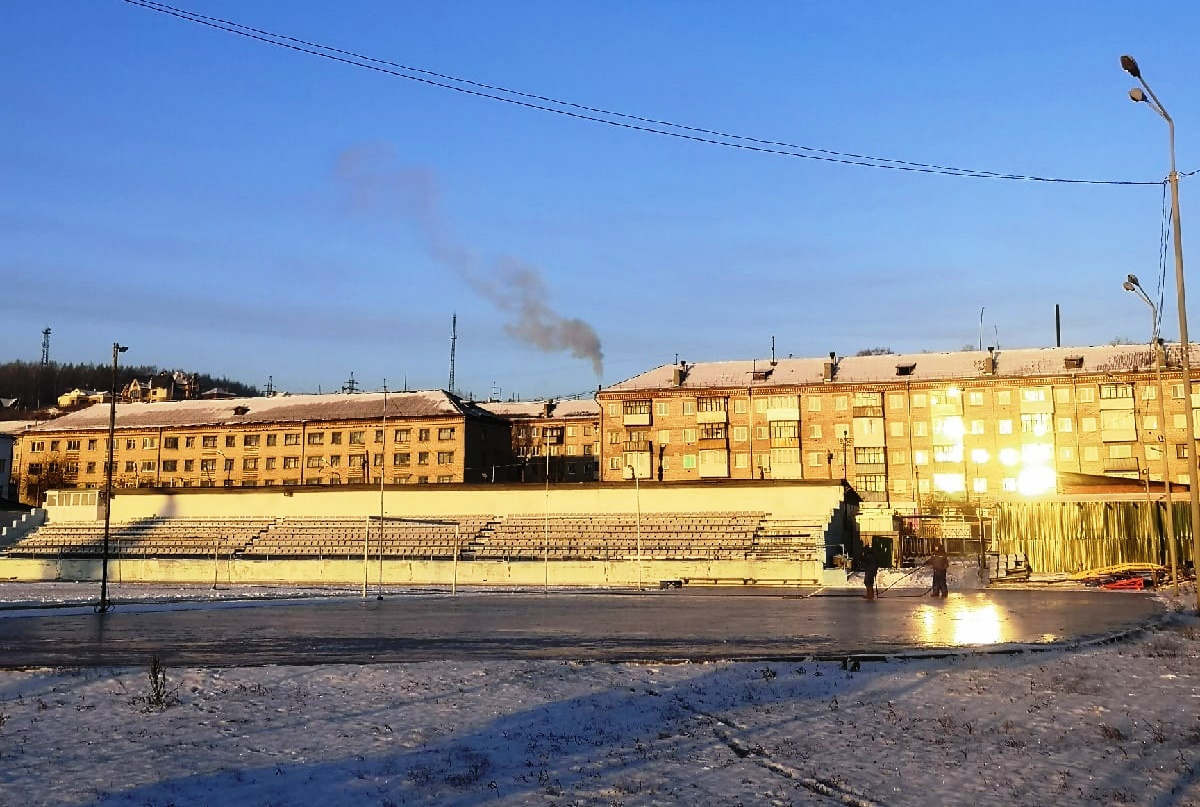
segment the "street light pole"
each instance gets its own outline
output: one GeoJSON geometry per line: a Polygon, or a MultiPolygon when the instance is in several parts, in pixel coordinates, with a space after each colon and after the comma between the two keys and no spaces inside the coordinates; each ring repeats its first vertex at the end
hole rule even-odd
{"type": "Polygon", "coordinates": [[[634,480],[635,484],[636,520],[637,576],[638,591],[643,590],[642,548],[641,512],[640,503],[640,478],[636,468],[632,464],[627,466],[634,480]]]}
{"type": "MultiPolygon", "coordinates": [[[[1197,461],[1195,422],[1192,393],[1191,347],[1188,335],[1178,184],[1179,177],[1176,169],[1174,121],[1143,78],[1136,60],[1132,56],[1123,55],[1120,60],[1122,68],[1139,81],[1141,87],[1130,90],[1130,98],[1135,102],[1145,102],[1167,122],[1169,131],[1170,171],[1168,178],[1172,200],[1172,221],[1175,268],[1185,404],[1184,408],[1187,437],[1187,452],[1189,479],[1190,518],[1193,548],[1193,569],[1200,572],[1200,483],[1200,472],[1197,461]]],[[[1196,607],[1200,612],[1200,583],[1196,587],[1196,607]]]]}
{"type": "MultiPolygon", "coordinates": [[[[1149,306],[1152,314],[1152,357],[1155,367],[1157,389],[1156,394],[1162,456],[1167,539],[1173,587],[1173,593],[1178,596],[1178,571],[1169,464],[1165,414],[1164,391],[1162,379],[1161,340],[1159,336],[1158,315],[1157,306],[1141,286],[1136,275],[1129,274],[1122,288],[1134,293],[1149,306]]],[[[1147,490],[1149,495],[1149,470],[1147,466],[1147,490]]]]}
{"type": "Polygon", "coordinates": [[[111,508],[112,496],[116,409],[118,354],[128,351],[128,347],[115,342],[112,346],[112,372],[110,400],[109,426],[107,452],[104,512],[104,527],[102,549],[102,569],[101,590],[99,602],[95,609],[97,613],[105,613],[111,608],[107,596],[108,566],[110,542],[111,508]]]}

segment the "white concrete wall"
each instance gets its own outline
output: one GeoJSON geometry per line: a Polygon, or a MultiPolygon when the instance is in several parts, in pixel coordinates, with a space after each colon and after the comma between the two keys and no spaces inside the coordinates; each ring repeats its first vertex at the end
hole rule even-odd
{"type": "MultiPolygon", "coordinates": [[[[381,571],[384,587],[434,585],[438,586],[593,587],[658,586],[661,580],[688,580],[690,584],[752,585],[817,585],[824,580],[820,562],[811,561],[672,561],[633,559],[603,562],[530,560],[518,562],[490,561],[413,561],[385,560],[381,571]]],[[[333,586],[359,591],[365,578],[369,587],[377,587],[381,578],[378,556],[364,560],[255,560],[222,558],[214,559],[109,559],[109,584],[158,583],[237,585],[271,585],[275,584],[333,586]]],[[[0,579],[19,581],[100,581],[101,559],[46,559],[0,558],[0,579]]]]}

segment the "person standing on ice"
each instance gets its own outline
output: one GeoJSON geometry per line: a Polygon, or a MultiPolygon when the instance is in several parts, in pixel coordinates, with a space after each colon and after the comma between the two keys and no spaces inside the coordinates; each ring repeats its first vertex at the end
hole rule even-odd
{"type": "Polygon", "coordinates": [[[863,572],[866,591],[866,599],[874,599],[876,595],[875,582],[879,564],[873,548],[870,544],[864,543],[857,556],[858,569],[863,572]]]}
{"type": "Polygon", "coordinates": [[[934,544],[928,563],[933,573],[931,596],[936,597],[946,597],[948,593],[947,576],[949,565],[949,560],[945,548],[940,544],[934,544]]]}

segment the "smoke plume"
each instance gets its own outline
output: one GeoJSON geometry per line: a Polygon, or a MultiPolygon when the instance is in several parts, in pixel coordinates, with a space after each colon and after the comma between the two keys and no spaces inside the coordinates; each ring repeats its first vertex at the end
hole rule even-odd
{"type": "Polygon", "coordinates": [[[399,217],[415,229],[433,260],[458,275],[477,293],[509,318],[504,331],[515,339],[546,352],[568,351],[572,356],[591,361],[596,376],[602,376],[603,358],[600,341],[594,329],[581,319],[561,316],[548,305],[546,287],[538,268],[509,256],[487,262],[453,238],[440,213],[440,195],[436,180],[430,169],[397,165],[392,148],[384,144],[364,144],[347,149],[338,156],[334,169],[334,181],[348,211],[356,215],[399,217]]]}

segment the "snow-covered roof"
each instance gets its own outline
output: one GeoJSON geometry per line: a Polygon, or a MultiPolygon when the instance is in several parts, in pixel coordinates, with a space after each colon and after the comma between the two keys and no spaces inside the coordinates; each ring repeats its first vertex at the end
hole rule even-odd
{"type": "MultiPolygon", "coordinates": [[[[1022,348],[987,351],[971,351],[838,357],[834,359],[833,383],[881,383],[903,381],[965,380],[984,377],[1011,378],[1147,371],[1154,369],[1152,351],[1148,345],[1110,345],[1087,347],[1022,348]],[[985,365],[990,355],[995,360],[994,372],[986,372],[985,365]]],[[[822,384],[830,357],[815,358],[754,359],[663,365],[604,389],[608,392],[675,388],[684,389],[767,387],[822,384]],[[675,382],[676,373],[682,367],[680,383],[675,382]]],[[[1179,345],[1167,345],[1168,365],[1177,366],[1180,355],[1179,345]]],[[[1191,358],[1193,365],[1200,364],[1200,351],[1193,343],[1191,358]]]]}
{"type": "MultiPolygon", "coordinates": [[[[546,418],[545,408],[547,401],[531,401],[529,402],[479,402],[481,407],[492,413],[505,418],[546,418]]],[[[599,416],[599,406],[593,398],[582,400],[564,400],[551,402],[552,408],[549,417],[562,419],[591,418],[599,416]]]]}
{"type": "MultiPolygon", "coordinates": [[[[222,427],[248,425],[355,420],[379,420],[383,414],[385,393],[342,394],[338,393],[176,401],[153,403],[117,403],[116,423],[119,428],[146,428],[203,426],[222,427]]],[[[441,390],[386,393],[387,418],[402,419],[455,416],[491,418],[492,414],[474,404],[463,402],[441,390]]],[[[30,430],[37,432],[89,430],[108,427],[109,407],[94,406],[42,424],[30,430]]]]}

